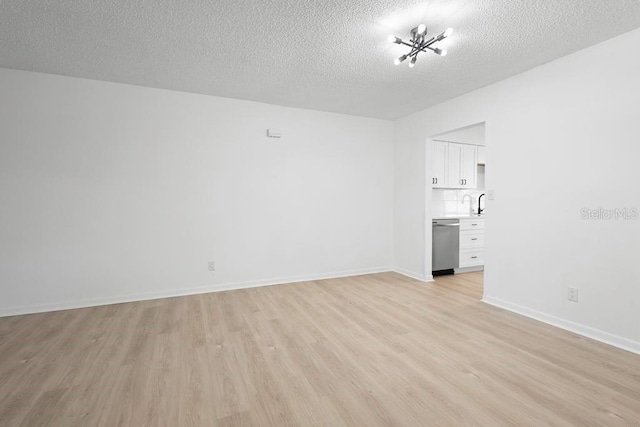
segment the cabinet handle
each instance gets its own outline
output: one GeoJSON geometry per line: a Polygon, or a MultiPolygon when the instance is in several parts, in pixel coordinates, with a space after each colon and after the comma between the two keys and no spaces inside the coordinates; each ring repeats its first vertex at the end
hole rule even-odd
{"type": "Polygon", "coordinates": [[[473,226],[477,226],[479,224],[475,223],[470,224],[473,226]]]}
{"type": "Polygon", "coordinates": [[[477,256],[472,256],[471,259],[477,259],[477,256]]]}
{"type": "Polygon", "coordinates": [[[477,238],[473,238],[470,240],[474,241],[479,240],[477,238]]]}
{"type": "Polygon", "coordinates": [[[436,176],[435,181],[436,185],[438,183],[438,179],[436,176]]]}

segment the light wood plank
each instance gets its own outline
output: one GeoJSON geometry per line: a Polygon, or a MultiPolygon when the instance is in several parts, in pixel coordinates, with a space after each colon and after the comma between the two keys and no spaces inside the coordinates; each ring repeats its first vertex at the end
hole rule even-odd
{"type": "Polygon", "coordinates": [[[434,283],[423,283],[392,273],[353,277],[22,316],[0,318],[0,426],[40,425],[63,426],[179,426],[283,426],[328,425],[335,426],[500,425],[553,426],[640,425],[640,356],[481,303],[483,273],[439,277],[434,283]]]}

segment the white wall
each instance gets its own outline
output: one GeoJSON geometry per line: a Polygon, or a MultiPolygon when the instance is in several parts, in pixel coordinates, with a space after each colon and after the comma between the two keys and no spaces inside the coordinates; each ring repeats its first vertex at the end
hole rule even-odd
{"type": "Polygon", "coordinates": [[[210,290],[236,284],[241,286],[386,269],[392,264],[393,192],[393,122],[272,106],[264,104],[49,75],[0,69],[0,298],[0,315],[210,290]],[[266,128],[282,128],[285,136],[280,140],[266,138],[266,128]],[[217,272],[207,272],[207,261],[216,260],[217,272]]]}
{"type": "Polygon", "coordinates": [[[640,208],[640,78],[640,56],[634,54],[640,44],[640,30],[636,30],[501,82],[399,120],[395,128],[395,203],[395,264],[401,269],[428,276],[431,269],[430,228],[421,213],[431,211],[425,177],[431,172],[425,144],[428,137],[474,123],[486,121],[487,155],[491,165],[486,174],[486,188],[495,190],[496,200],[487,202],[486,235],[485,299],[493,303],[635,351],[640,351],[640,220],[581,220],[581,208],[640,208]],[[567,286],[579,287],[580,302],[576,304],[567,301],[567,286]]]}

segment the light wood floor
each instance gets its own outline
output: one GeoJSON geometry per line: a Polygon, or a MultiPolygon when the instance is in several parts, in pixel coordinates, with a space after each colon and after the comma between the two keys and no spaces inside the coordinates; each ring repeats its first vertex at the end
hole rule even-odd
{"type": "Polygon", "coordinates": [[[59,426],[156,426],[322,425],[327,426],[542,425],[640,425],[640,357],[481,303],[482,273],[443,277],[428,285],[388,272],[382,274],[124,304],[0,319],[0,425],[59,426]]]}

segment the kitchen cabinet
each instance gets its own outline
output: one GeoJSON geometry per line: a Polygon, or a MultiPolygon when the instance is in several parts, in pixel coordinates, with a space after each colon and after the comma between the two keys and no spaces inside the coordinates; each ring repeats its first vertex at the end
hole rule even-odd
{"type": "Polygon", "coordinates": [[[460,169],[460,181],[463,188],[476,188],[477,172],[477,146],[471,145],[461,144],[460,169]]]}
{"type": "Polygon", "coordinates": [[[448,154],[448,143],[440,141],[433,141],[432,162],[432,188],[447,188],[447,176],[448,154]]]}
{"type": "Polygon", "coordinates": [[[448,143],[447,181],[447,188],[470,189],[476,187],[477,173],[477,146],[464,144],[448,143]]]}
{"type": "Polygon", "coordinates": [[[477,267],[484,265],[484,219],[476,218],[471,219],[460,219],[459,248],[459,268],[477,267]]]}
{"type": "Polygon", "coordinates": [[[452,143],[441,141],[433,141],[432,148],[432,175],[431,182],[432,188],[467,189],[476,188],[477,176],[477,172],[478,146],[466,144],[452,143]]]}

